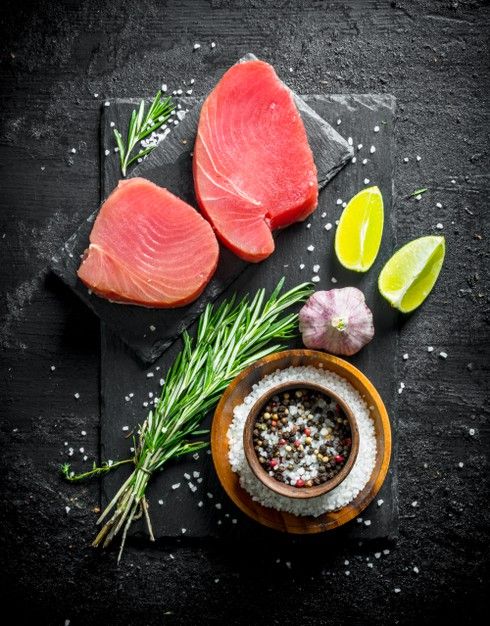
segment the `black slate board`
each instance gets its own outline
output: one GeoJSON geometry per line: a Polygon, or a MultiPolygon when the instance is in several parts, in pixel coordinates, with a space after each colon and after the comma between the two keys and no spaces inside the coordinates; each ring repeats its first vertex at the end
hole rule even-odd
{"type": "MultiPolygon", "coordinates": [[[[98,209],[79,228],[64,245],[64,249],[52,259],[52,268],[99,317],[113,329],[137,354],[146,363],[152,363],[203,310],[207,303],[215,300],[244,270],[249,265],[220,245],[220,258],[217,271],[200,298],[190,305],[176,309],[149,309],[128,305],[113,304],[90,293],[77,277],[76,273],[83,253],[88,246],[88,238],[98,209]]],[[[197,206],[193,188],[192,167],[192,154],[202,99],[184,98],[180,100],[182,110],[189,109],[185,117],[148,157],[145,161],[131,171],[131,177],[142,176],[168,189],[192,205],[197,206]]],[[[352,154],[352,149],[337,131],[304,102],[299,96],[295,95],[295,100],[304,122],[317,167],[319,185],[321,189],[345,164],[352,154]]],[[[134,100],[118,100],[103,108],[101,128],[102,199],[106,198],[116,185],[120,177],[117,155],[113,152],[114,142],[112,123],[118,128],[124,128],[135,104],[134,100]]]]}
{"type": "MultiPolygon", "coordinates": [[[[287,277],[286,287],[290,287],[313,277],[312,266],[318,262],[320,266],[318,289],[354,285],[363,290],[374,313],[376,335],[371,344],[352,360],[375,384],[386,404],[391,418],[393,437],[393,456],[388,477],[377,499],[385,500],[380,508],[375,501],[361,517],[371,520],[370,527],[353,521],[340,530],[321,536],[338,540],[339,535],[357,539],[395,538],[398,528],[396,374],[398,337],[396,329],[396,315],[379,295],[376,286],[377,274],[395,247],[395,217],[392,211],[392,143],[395,105],[393,97],[369,95],[346,96],[309,96],[304,98],[320,115],[333,124],[340,118],[340,127],[346,136],[352,136],[356,152],[356,162],[345,167],[320,195],[319,208],[307,223],[293,226],[279,234],[275,253],[263,263],[249,266],[225,294],[254,292],[261,287],[271,290],[283,274],[287,277]],[[328,232],[323,228],[327,222],[334,223],[343,208],[336,203],[338,198],[347,200],[364,186],[365,177],[382,189],[385,205],[385,229],[380,253],[373,268],[364,277],[341,269],[336,261],[333,249],[335,226],[328,232]],[[310,243],[316,247],[313,252],[306,251],[310,243]],[[370,154],[370,145],[375,145],[376,153],[370,154]],[[331,281],[332,275],[339,281],[335,286],[331,281]],[[377,124],[381,128],[377,134],[373,130],[377,124]],[[368,159],[367,165],[361,165],[364,158],[368,159]],[[364,147],[357,153],[358,143],[364,147]]],[[[224,493],[216,477],[210,456],[203,450],[197,460],[190,457],[169,465],[151,483],[149,494],[152,518],[156,537],[179,537],[186,528],[185,537],[242,537],[256,538],[270,535],[272,531],[263,529],[240,513],[224,493]],[[198,491],[192,493],[183,474],[187,472],[198,491]],[[194,470],[200,472],[201,484],[193,476],[194,470]],[[173,491],[170,485],[178,483],[180,487],[173,491]]],[[[180,342],[175,342],[163,355],[156,366],[146,368],[134,358],[123,342],[108,326],[102,324],[101,378],[102,409],[101,426],[102,459],[126,458],[130,444],[125,438],[124,426],[134,427],[141,421],[146,410],[141,403],[149,401],[148,393],[157,393],[160,378],[180,349],[180,342]]],[[[120,485],[125,469],[104,478],[102,504],[106,503],[120,485]]]]}

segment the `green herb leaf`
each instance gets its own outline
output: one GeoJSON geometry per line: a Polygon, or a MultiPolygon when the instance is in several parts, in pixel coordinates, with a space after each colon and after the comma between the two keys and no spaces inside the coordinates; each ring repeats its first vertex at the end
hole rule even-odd
{"type": "Polygon", "coordinates": [[[429,188],[422,188],[420,189],[419,189],[410,194],[409,193],[409,197],[416,197],[417,195],[421,195],[429,190],[427,189],[429,188]]]}
{"type": "Polygon", "coordinates": [[[175,107],[170,96],[162,99],[162,92],[159,90],[156,94],[145,116],[145,101],[141,101],[137,110],[133,110],[129,121],[127,133],[126,145],[124,145],[122,135],[119,130],[113,129],[119,152],[120,167],[123,176],[126,176],[128,168],[131,164],[150,153],[157,145],[153,145],[147,146],[135,155],[133,153],[138,143],[150,135],[167,122],[171,114],[175,107]]]}

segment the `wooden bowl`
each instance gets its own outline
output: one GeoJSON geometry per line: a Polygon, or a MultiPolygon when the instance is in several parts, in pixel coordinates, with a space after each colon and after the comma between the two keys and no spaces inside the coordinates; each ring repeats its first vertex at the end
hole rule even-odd
{"type": "Polygon", "coordinates": [[[359,434],[356,420],[353,413],[344,400],[326,386],[314,382],[288,381],[272,388],[259,398],[252,407],[247,418],[244,429],[244,451],[248,462],[255,476],[268,488],[279,495],[299,499],[313,498],[327,493],[339,485],[348,475],[357,457],[359,446],[359,434]],[[282,392],[304,388],[310,389],[332,398],[342,409],[348,420],[351,432],[352,445],[347,461],[340,471],[331,479],[319,485],[299,488],[280,482],[268,473],[260,463],[254,448],[253,439],[253,432],[256,420],[260,411],[269,401],[272,397],[282,392]]]}
{"type": "Polygon", "coordinates": [[[348,362],[332,355],[312,350],[288,350],[270,355],[259,360],[238,375],[226,389],[215,411],[211,433],[211,442],[212,456],[218,477],[224,489],[236,505],[248,516],[261,524],[279,531],[297,534],[310,534],[328,531],[340,526],[353,519],[367,507],[376,496],[384,481],[388,470],[391,453],[391,430],[388,415],[383,402],[372,383],[358,369],[348,362]],[[267,375],[290,366],[309,366],[320,367],[338,374],[352,384],[370,407],[375,430],[377,449],[376,461],[372,474],[364,488],[353,501],[339,510],[326,513],[318,517],[308,516],[297,516],[264,506],[257,502],[240,486],[239,477],[231,468],[228,457],[229,447],[227,433],[233,418],[233,409],[241,404],[254,385],[267,375]]]}

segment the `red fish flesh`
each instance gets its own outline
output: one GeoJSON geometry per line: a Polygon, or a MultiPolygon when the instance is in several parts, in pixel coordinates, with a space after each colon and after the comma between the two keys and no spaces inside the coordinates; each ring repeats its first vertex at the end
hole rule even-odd
{"type": "Polygon", "coordinates": [[[190,303],[200,295],[216,269],[219,252],[218,243],[210,225],[196,210],[168,191],[141,177],[122,181],[102,205],[90,235],[90,243],[77,274],[82,282],[96,294],[113,301],[155,308],[174,308],[190,303]]]}
{"type": "Polygon", "coordinates": [[[225,74],[204,102],[200,116],[193,160],[195,190],[200,207],[213,226],[220,240],[241,258],[253,262],[262,261],[274,251],[274,242],[271,231],[305,219],[316,209],[318,197],[318,186],[316,169],[304,126],[290,90],[281,82],[272,66],[258,59],[233,65],[225,74]]]}

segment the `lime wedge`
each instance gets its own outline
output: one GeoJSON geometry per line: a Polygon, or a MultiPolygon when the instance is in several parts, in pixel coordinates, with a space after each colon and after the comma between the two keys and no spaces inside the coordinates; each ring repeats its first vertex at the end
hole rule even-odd
{"type": "Polygon", "coordinates": [[[366,272],[373,264],[378,253],[383,233],[384,213],[383,200],[380,190],[376,185],[362,190],[351,199],[341,215],[335,238],[335,249],[338,260],[345,268],[360,272],[366,272]]]}
{"type": "Polygon", "coordinates": [[[379,291],[392,305],[403,313],[407,313],[412,311],[422,304],[432,289],[439,275],[445,255],[445,239],[441,236],[426,236],[411,241],[398,250],[387,262],[381,272],[378,281],[379,291]]]}

